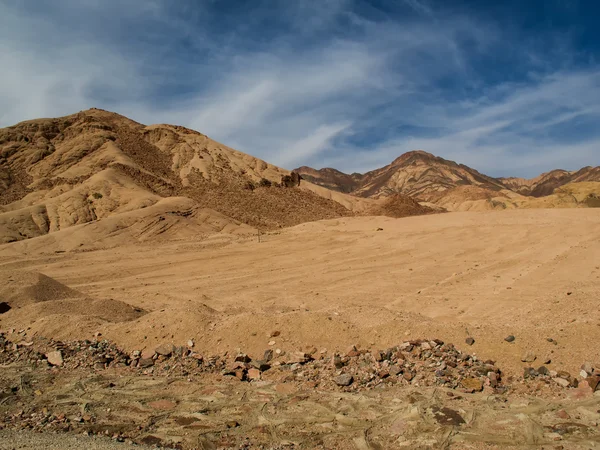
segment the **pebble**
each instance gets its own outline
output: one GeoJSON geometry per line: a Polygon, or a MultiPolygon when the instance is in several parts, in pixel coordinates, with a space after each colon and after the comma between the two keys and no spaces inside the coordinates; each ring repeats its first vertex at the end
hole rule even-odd
{"type": "Polygon", "coordinates": [[[473,345],[475,342],[474,338],[470,337],[468,337],[467,339],[466,337],[465,343],[469,345],[473,345]]]}
{"type": "Polygon", "coordinates": [[[515,341],[515,337],[512,335],[510,335],[508,336],[504,339],[506,342],[513,342],[515,341]]]}

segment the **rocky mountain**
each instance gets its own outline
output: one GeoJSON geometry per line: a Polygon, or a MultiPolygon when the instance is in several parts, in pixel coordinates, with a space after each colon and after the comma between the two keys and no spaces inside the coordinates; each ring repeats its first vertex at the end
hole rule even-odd
{"type": "MultiPolygon", "coordinates": [[[[126,230],[123,239],[141,239],[168,235],[179,229],[185,229],[187,233],[201,234],[224,230],[228,232],[251,232],[255,228],[267,230],[314,220],[350,215],[349,209],[332,200],[312,191],[309,183],[298,186],[300,179],[287,171],[221,144],[196,131],[173,125],[144,125],[117,114],[97,109],[92,109],[61,118],[28,121],[0,130],[0,243],[22,240],[94,223],[97,233],[113,236],[126,230]]],[[[87,242],[82,233],[78,231],[81,242],[87,242]]]]}
{"type": "Polygon", "coordinates": [[[410,196],[420,201],[429,201],[440,193],[458,186],[469,185],[481,187],[491,191],[498,192],[506,188],[500,181],[482,174],[467,166],[450,161],[423,151],[413,151],[404,154],[385,167],[362,174],[346,175],[333,169],[326,169],[316,170],[305,167],[294,169],[299,173],[313,182],[327,187],[333,184],[336,190],[348,192],[356,196],[374,198],[385,197],[396,194],[402,194],[410,196]],[[355,184],[347,182],[349,177],[355,184]]]}
{"type": "Polygon", "coordinates": [[[512,177],[508,178],[499,178],[498,180],[509,189],[520,194],[535,197],[542,197],[552,194],[556,188],[563,186],[570,183],[586,182],[591,181],[600,182],[600,167],[594,167],[588,166],[577,171],[555,170],[542,174],[537,177],[530,179],[516,178],[512,177]]]}
{"type": "Polygon", "coordinates": [[[350,193],[359,187],[364,176],[358,173],[346,174],[338,170],[331,168],[325,168],[316,170],[306,166],[303,166],[293,171],[301,174],[302,178],[310,182],[327,188],[336,191],[346,193],[350,193]]]}
{"type": "MultiPolygon", "coordinates": [[[[294,170],[315,184],[363,198],[380,198],[400,194],[411,196],[419,201],[433,203],[451,210],[470,208],[474,202],[484,201],[491,206],[499,204],[506,205],[506,198],[511,203],[523,207],[528,201],[519,197],[542,197],[552,195],[559,188],[573,183],[600,182],[600,167],[585,167],[578,171],[554,170],[532,179],[514,178],[492,178],[464,165],[438,157],[423,151],[412,151],[402,155],[387,166],[362,174],[347,175],[335,169],[327,168],[317,170],[304,166],[294,170]]],[[[589,191],[589,185],[582,190],[589,191]]]]}

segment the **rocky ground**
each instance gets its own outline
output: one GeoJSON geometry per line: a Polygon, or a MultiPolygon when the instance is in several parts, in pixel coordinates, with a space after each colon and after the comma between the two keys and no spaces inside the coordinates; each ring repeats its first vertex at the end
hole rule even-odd
{"type": "Polygon", "coordinates": [[[0,334],[0,427],[3,433],[26,432],[56,432],[107,438],[115,442],[173,448],[341,448],[375,449],[392,448],[596,448],[600,446],[600,368],[584,362],[580,374],[549,370],[544,366],[526,368],[522,377],[506,376],[493,361],[483,361],[440,340],[410,340],[388,349],[374,350],[351,346],[344,352],[330,352],[325,349],[309,348],[287,353],[270,345],[258,359],[243,353],[206,355],[197,353],[192,339],[185,348],[162,344],[152,351],[124,352],[100,336],[93,340],[65,342],[28,336],[27,330],[11,330],[0,334]]]}

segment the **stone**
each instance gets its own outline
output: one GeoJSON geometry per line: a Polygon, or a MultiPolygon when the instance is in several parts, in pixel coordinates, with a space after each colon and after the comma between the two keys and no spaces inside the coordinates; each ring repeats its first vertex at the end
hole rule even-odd
{"type": "Polygon", "coordinates": [[[464,378],[461,382],[461,384],[464,388],[468,390],[472,390],[476,392],[479,392],[483,390],[483,382],[481,379],[473,378],[464,378]]]}
{"type": "Polygon", "coordinates": [[[410,382],[415,377],[415,373],[411,371],[406,371],[405,373],[404,371],[403,377],[405,380],[410,382]]]}
{"type": "Polygon", "coordinates": [[[402,369],[397,365],[392,365],[389,369],[389,371],[390,375],[397,376],[401,373],[402,369]]]}
{"type": "Polygon", "coordinates": [[[63,359],[61,351],[52,351],[54,352],[49,352],[46,356],[48,363],[54,366],[62,366],[63,364],[63,359]]]}
{"type": "Polygon", "coordinates": [[[269,346],[273,346],[277,343],[274,341],[269,341],[268,344],[269,346]]]}
{"type": "Polygon", "coordinates": [[[344,365],[344,363],[340,357],[339,356],[335,356],[332,361],[333,366],[337,369],[341,369],[344,365]]]}
{"type": "Polygon", "coordinates": [[[294,352],[289,355],[287,360],[288,364],[304,364],[309,361],[313,359],[312,358],[309,354],[299,351],[298,352],[294,352]]]}
{"type": "Polygon", "coordinates": [[[453,426],[459,426],[465,424],[465,421],[460,414],[456,411],[445,407],[441,408],[434,406],[432,410],[435,419],[440,425],[453,426]]]}
{"type": "Polygon", "coordinates": [[[468,337],[467,339],[466,337],[465,343],[468,345],[473,345],[475,342],[474,338],[470,337],[468,337]]]}
{"type": "Polygon", "coordinates": [[[558,411],[557,410],[556,416],[559,418],[564,419],[562,420],[570,419],[570,415],[563,409],[562,409],[558,411]]]}
{"type": "Polygon", "coordinates": [[[594,392],[600,390],[600,375],[598,375],[594,374],[586,378],[587,383],[594,392]]]}
{"type": "Polygon", "coordinates": [[[138,367],[142,368],[146,368],[151,367],[154,365],[154,360],[151,358],[141,358],[138,363],[138,367]]]}
{"type": "Polygon", "coordinates": [[[232,428],[236,428],[240,426],[238,422],[234,420],[230,421],[227,421],[226,423],[226,427],[230,429],[232,428]]]}
{"type": "Polygon", "coordinates": [[[251,359],[248,355],[244,354],[237,354],[234,360],[236,362],[248,363],[252,360],[251,359]]]}
{"type": "Polygon", "coordinates": [[[594,373],[594,369],[591,363],[589,362],[585,362],[581,367],[582,371],[584,371],[587,375],[591,375],[594,373]]]}
{"type": "Polygon", "coordinates": [[[251,366],[257,369],[262,372],[269,370],[271,367],[268,363],[264,361],[263,361],[258,360],[250,362],[251,366]]]}
{"type": "Polygon", "coordinates": [[[193,348],[194,346],[194,341],[191,339],[187,341],[187,345],[189,348],[193,348]]]}
{"type": "Polygon", "coordinates": [[[549,370],[544,366],[540,366],[537,370],[537,372],[541,375],[545,375],[545,376],[549,375],[549,370]]]}
{"type": "Polygon", "coordinates": [[[523,356],[521,359],[522,362],[532,362],[536,360],[537,358],[537,357],[534,352],[530,351],[527,351],[523,356]]]}
{"type": "Polygon", "coordinates": [[[272,360],[274,355],[274,353],[272,349],[268,349],[264,352],[263,359],[264,361],[268,362],[272,360]]]}
{"type": "Polygon", "coordinates": [[[344,374],[340,375],[334,379],[335,383],[339,386],[348,386],[352,384],[354,380],[352,375],[348,374],[344,374]]]}
{"type": "Polygon", "coordinates": [[[556,377],[558,378],[553,378],[554,381],[561,386],[566,388],[567,387],[570,385],[569,381],[563,378],[562,378],[556,377]]]}
{"type": "Polygon", "coordinates": [[[161,345],[156,348],[155,349],[155,353],[162,356],[169,357],[175,350],[175,348],[173,344],[166,343],[161,345]]]}
{"type": "Polygon", "coordinates": [[[251,369],[249,369],[247,373],[247,376],[249,380],[260,380],[261,378],[261,372],[259,369],[253,368],[251,369]]]}
{"type": "Polygon", "coordinates": [[[515,337],[512,335],[510,335],[508,336],[504,339],[506,342],[513,342],[515,341],[515,337]]]}
{"type": "Polygon", "coordinates": [[[271,338],[280,336],[280,331],[276,330],[277,331],[272,331],[269,336],[270,338],[271,336],[271,338]]]}
{"type": "Polygon", "coordinates": [[[487,375],[490,382],[490,386],[493,388],[495,388],[497,387],[499,383],[499,379],[497,373],[495,372],[489,372],[488,375],[487,375]]]}

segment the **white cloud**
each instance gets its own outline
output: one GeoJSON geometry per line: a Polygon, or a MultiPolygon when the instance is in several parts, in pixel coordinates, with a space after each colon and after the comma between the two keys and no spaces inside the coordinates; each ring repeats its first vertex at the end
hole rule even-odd
{"type": "Polygon", "coordinates": [[[307,1],[293,7],[291,31],[259,45],[229,28],[216,37],[194,20],[214,20],[214,16],[190,7],[174,15],[172,4],[163,0],[141,1],[56,0],[57,11],[47,15],[34,14],[0,0],[0,49],[4,70],[0,71],[0,127],[30,118],[68,114],[94,106],[112,109],[145,123],[175,123],[189,126],[229,145],[290,169],[297,165],[333,166],[347,171],[363,171],[387,164],[403,152],[418,148],[464,163],[494,175],[513,173],[534,175],[555,165],[574,169],[576,165],[599,164],[598,137],[588,125],[583,135],[557,136],[555,130],[575,122],[600,118],[600,69],[583,70],[556,69],[540,55],[522,43],[522,59],[545,71],[519,83],[489,83],[477,73],[473,60],[516,44],[500,27],[473,17],[435,14],[425,0],[402,0],[430,21],[390,18],[374,23],[350,11],[351,0],[307,1]],[[327,33],[340,15],[351,20],[352,33],[327,33]],[[454,86],[444,87],[451,79],[466,93],[453,93],[454,86]],[[65,11],[81,20],[69,27],[65,11]],[[120,36],[129,25],[135,32],[120,36]]]}

